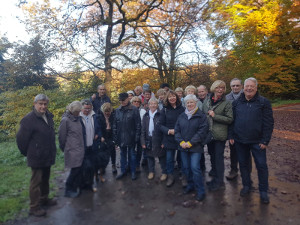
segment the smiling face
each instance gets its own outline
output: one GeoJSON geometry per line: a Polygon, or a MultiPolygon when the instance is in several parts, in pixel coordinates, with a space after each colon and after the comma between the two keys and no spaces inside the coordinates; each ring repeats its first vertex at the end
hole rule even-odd
{"type": "Polygon", "coordinates": [[[247,100],[249,100],[253,98],[257,92],[257,86],[255,82],[251,80],[247,80],[244,85],[244,93],[247,100]]]}
{"type": "Polygon", "coordinates": [[[214,96],[218,98],[219,98],[224,94],[225,90],[225,86],[222,84],[220,84],[220,85],[216,87],[214,91],[214,96]]]}
{"type": "Polygon", "coordinates": [[[172,107],[173,105],[173,107],[176,106],[176,99],[177,101],[176,95],[172,94],[171,93],[168,97],[168,100],[172,107]]]}
{"type": "Polygon", "coordinates": [[[124,99],[126,100],[120,100],[121,106],[127,106],[129,101],[129,98],[124,99]]]}
{"type": "Polygon", "coordinates": [[[42,114],[46,113],[48,106],[48,101],[41,100],[39,101],[38,101],[34,103],[34,107],[37,112],[42,114]]]}
{"type": "Polygon", "coordinates": [[[87,116],[88,114],[89,116],[89,112],[90,113],[92,109],[92,105],[83,105],[82,112],[83,114],[87,116]]]}
{"type": "Polygon", "coordinates": [[[193,100],[189,100],[186,102],[186,106],[189,112],[190,111],[194,109],[195,109],[196,106],[196,102],[193,100]]]}
{"type": "Polygon", "coordinates": [[[198,96],[201,100],[205,99],[206,95],[207,97],[208,92],[206,88],[201,86],[197,88],[198,92],[198,96]]]}
{"type": "Polygon", "coordinates": [[[151,93],[147,92],[145,92],[144,95],[145,100],[150,100],[151,96],[151,93]]]}
{"type": "Polygon", "coordinates": [[[149,110],[150,108],[151,112],[155,112],[157,110],[158,106],[157,102],[153,101],[150,101],[149,104],[149,110]]]}
{"type": "Polygon", "coordinates": [[[231,81],[230,85],[233,93],[236,94],[238,94],[242,89],[242,85],[240,81],[238,80],[235,80],[231,81]]]}

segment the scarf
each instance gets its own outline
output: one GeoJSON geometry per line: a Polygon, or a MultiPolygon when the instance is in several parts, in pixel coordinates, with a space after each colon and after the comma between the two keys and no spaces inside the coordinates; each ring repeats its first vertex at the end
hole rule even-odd
{"type": "Polygon", "coordinates": [[[149,115],[150,119],[149,124],[149,130],[148,128],[149,136],[153,137],[152,136],[154,129],[154,117],[157,112],[157,109],[156,111],[152,113],[150,109],[149,111],[149,115]]]}
{"type": "Polygon", "coordinates": [[[198,110],[198,109],[197,105],[193,110],[189,111],[188,111],[187,107],[185,110],[185,114],[187,115],[189,121],[190,119],[194,113],[198,110]]]}

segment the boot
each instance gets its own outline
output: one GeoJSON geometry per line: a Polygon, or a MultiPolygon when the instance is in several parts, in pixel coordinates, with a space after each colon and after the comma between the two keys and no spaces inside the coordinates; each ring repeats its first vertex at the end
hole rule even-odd
{"type": "Polygon", "coordinates": [[[36,208],[31,208],[29,212],[29,215],[32,215],[37,217],[41,217],[46,215],[46,211],[40,207],[34,207],[36,208]]]}
{"type": "Polygon", "coordinates": [[[236,171],[232,170],[230,172],[226,177],[228,180],[232,180],[236,178],[238,175],[238,173],[236,171]]]}
{"type": "Polygon", "coordinates": [[[112,166],[112,171],[114,174],[117,173],[116,165],[114,163],[112,166]]]}
{"type": "Polygon", "coordinates": [[[166,186],[169,187],[170,187],[174,184],[175,180],[174,179],[174,175],[173,174],[169,174],[167,180],[166,186]]]}

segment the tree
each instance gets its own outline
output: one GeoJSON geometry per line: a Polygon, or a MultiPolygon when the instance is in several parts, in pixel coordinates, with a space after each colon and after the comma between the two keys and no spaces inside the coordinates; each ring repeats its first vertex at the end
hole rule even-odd
{"type": "Polygon", "coordinates": [[[105,73],[105,82],[108,90],[110,90],[112,81],[112,69],[117,67],[117,63],[114,63],[114,58],[118,56],[116,49],[122,45],[124,41],[134,37],[135,31],[138,24],[147,20],[150,11],[156,8],[161,4],[162,0],[152,0],[148,1],[144,0],[134,1],[112,0],[104,0],[62,1],[60,5],[57,2],[55,7],[51,5],[49,0],[43,0],[42,3],[38,2],[31,5],[24,5],[28,13],[30,26],[34,28],[34,31],[47,37],[52,46],[54,46],[60,51],[64,53],[69,53],[80,57],[86,68],[93,70],[103,70],[105,73]]]}
{"type": "Polygon", "coordinates": [[[5,80],[3,80],[3,91],[8,90],[17,90],[27,86],[31,86],[40,85],[44,87],[42,88],[48,89],[57,87],[57,84],[55,78],[47,75],[45,65],[50,55],[44,42],[38,36],[30,40],[29,44],[13,44],[13,51],[5,61],[3,64],[5,76],[5,80]]]}
{"type": "Polygon", "coordinates": [[[218,66],[217,71],[219,76],[229,79],[235,77],[245,78],[250,76],[254,76],[258,79],[261,89],[261,91],[273,97],[280,96],[291,97],[299,95],[299,74],[300,70],[299,37],[298,38],[300,28],[297,19],[300,12],[299,3],[291,0],[278,0],[242,1],[244,0],[230,2],[219,0],[215,0],[211,2],[208,12],[211,16],[210,19],[210,34],[215,43],[218,60],[218,66]]]}

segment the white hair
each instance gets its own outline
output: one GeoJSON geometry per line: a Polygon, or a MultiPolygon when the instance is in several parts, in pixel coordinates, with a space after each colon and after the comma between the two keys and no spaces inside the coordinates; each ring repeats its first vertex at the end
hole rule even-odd
{"type": "Polygon", "coordinates": [[[73,101],[72,103],[67,106],[67,110],[68,110],[73,114],[75,112],[80,112],[82,108],[82,103],[79,101],[73,101]]]}
{"type": "Polygon", "coordinates": [[[44,94],[40,94],[36,95],[34,99],[34,103],[38,102],[39,101],[47,101],[49,104],[49,98],[44,94]]]}
{"type": "Polygon", "coordinates": [[[249,77],[251,78],[247,78],[244,82],[244,86],[245,85],[247,81],[251,81],[255,83],[256,87],[258,86],[258,83],[256,79],[252,77],[249,77]]]}
{"type": "Polygon", "coordinates": [[[187,101],[192,100],[196,102],[198,101],[197,97],[195,95],[191,94],[187,95],[184,99],[184,102],[186,105],[187,101]]]}
{"type": "Polygon", "coordinates": [[[154,97],[152,97],[149,101],[148,103],[150,104],[150,102],[154,102],[158,104],[160,102],[154,97]]]}

